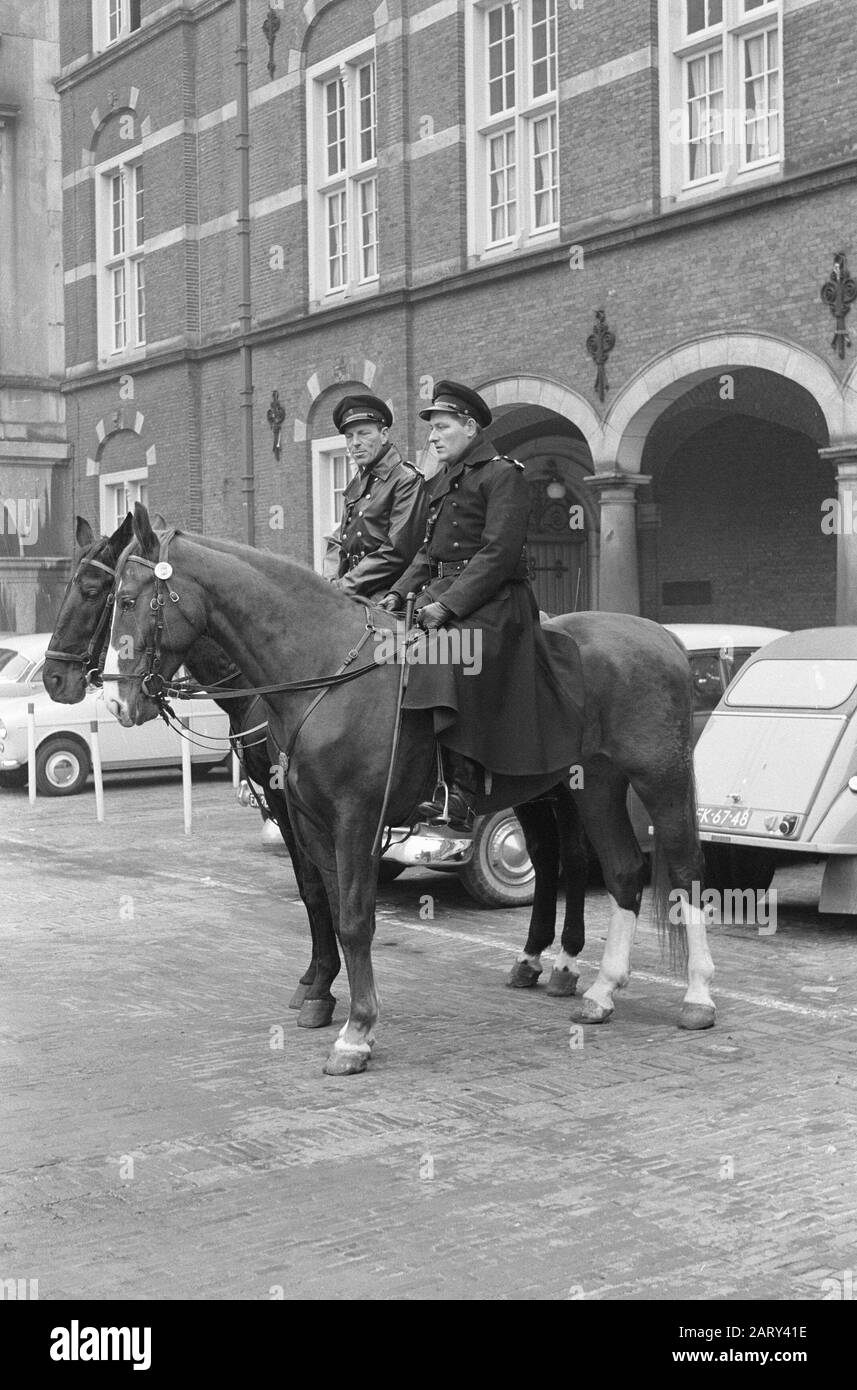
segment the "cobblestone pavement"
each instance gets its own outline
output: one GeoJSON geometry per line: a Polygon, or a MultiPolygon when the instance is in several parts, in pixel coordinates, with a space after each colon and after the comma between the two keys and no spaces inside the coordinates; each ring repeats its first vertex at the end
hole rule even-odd
{"type": "MultiPolygon", "coordinates": [[[[528,911],[479,909],[452,878],[412,871],[380,892],[375,959],[382,999],[380,1038],[368,1074],[339,1080],[321,1074],[334,1031],[299,1031],[286,1004],[308,958],[308,933],[287,860],[261,848],[258,816],[237,806],[223,778],[194,788],[194,835],[182,834],[180,787],[173,779],[107,788],[107,823],[96,826],[93,795],[28,804],[25,793],[0,791],[0,881],[2,1097],[0,1279],[38,1278],[39,1297],[418,1299],[823,1298],[822,1282],[856,1269],[857,923],[815,914],[819,872],[815,866],[778,874],[779,930],[771,937],[738,925],[713,931],[718,1027],[687,1034],[674,1027],[680,998],[643,911],[631,984],[608,1026],[585,1031],[583,1048],[570,1049],[567,1002],[504,988],[504,977],[524,938],[528,911]]],[[[606,896],[592,892],[582,986],[591,982],[607,923],[606,896]]],[[[342,973],[336,1019],[344,1019],[347,989],[342,973]]]]}

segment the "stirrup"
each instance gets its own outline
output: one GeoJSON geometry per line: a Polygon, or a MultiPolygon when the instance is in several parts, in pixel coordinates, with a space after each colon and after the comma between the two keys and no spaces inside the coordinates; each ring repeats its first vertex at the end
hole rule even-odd
{"type": "Polygon", "coordinates": [[[417,809],[420,817],[430,824],[444,825],[457,830],[471,831],[475,823],[476,814],[473,808],[467,804],[467,800],[460,791],[455,794],[465,807],[464,817],[452,817],[450,813],[450,790],[447,781],[441,781],[436,784],[431,801],[420,803],[417,809]]]}

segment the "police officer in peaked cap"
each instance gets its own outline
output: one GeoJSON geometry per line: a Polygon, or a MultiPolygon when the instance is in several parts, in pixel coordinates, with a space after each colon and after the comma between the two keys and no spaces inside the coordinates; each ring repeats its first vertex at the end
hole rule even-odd
{"type": "MultiPolygon", "coordinates": [[[[489,406],[475,390],[448,379],[436,383],[431,406],[419,412],[431,424],[430,441],[443,467],[428,481],[429,515],[424,544],[411,565],[381,602],[383,607],[399,612],[409,591],[419,592],[418,618],[426,628],[462,626],[477,629],[483,645],[483,667],[478,676],[459,668],[455,675],[456,722],[446,737],[441,736],[449,792],[446,822],[456,828],[472,825],[475,796],[486,789],[484,771],[516,773],[535,770],[545,751],[531,740],[531,726],[538,713],[532,694],[537,678],[538,611],[529,583],[524,548],[531,500],[520,462],[499,455],[482,431],[493,421],[489,406]]],[[[434,801],[421,804],[419,814],[429,821],[443,821],[444,798],[440,787],[434,801]]],[[[419,701],[420,684],[433,679],[414,666],[409,689],[419,701]]]]}
{"type": "Polygon", "coordinates": [[[385,401],[371,394],[348,395],[333,409],[333,424],[344,437],[348,453],[357,470],[344,492],[342,523],[329,541],[325,570],[335,586],[350,597],[368,599],[387,591],[409,564],[424,534],[426,513],[425,483],[419,470],[402,456],[389,437],[394,416],[385,401]]]}

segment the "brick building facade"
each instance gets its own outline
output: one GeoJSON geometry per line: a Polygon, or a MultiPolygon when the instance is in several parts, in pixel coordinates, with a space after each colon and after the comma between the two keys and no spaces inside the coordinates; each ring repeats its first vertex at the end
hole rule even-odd
{"type": "Polygon", "coordinates": [[[61,15],[67,404],[75,455],[75,508],[109,527],[136,495],[187,528],[242,538],[250,490],[257,543],[314,562],[334,518],[348,467],[330,413],[345,392],[366,387],[392,402],[399,446],[431,469],[417,412],[437,376],[473,383],[495,408],[497,446],[525,462],[533,497],[530,553],[540,603],[552,611],[587,606],[636,610],[659,620],[750,621],[793,627],[857,619],[857,527],[821,525],[837,495],[848,505],[857,474],[857,357],[820,292],[843,253],[833,298],[857,258],[857,156],[851,87],[857,52],[852,0],[298,0],[273,8],[278,31],[262,32],[269,5],[249,0],[250,217],[254,455],[253,482],[242,481],[236,0],[66,0],[61,15]],[[266,417],[275,389],[285,413],[279,456],[266,417]],[[596,310],[615,340],[599,371],[597,361],[596,310]]]}
{"type": "Polygon", "coordinates": [[[70,466],[64,419],[63,374],[62,196],[60,161],[60,102],[52,83],[59,65],[59,0],[42,0],[28,5],[0,0],[0,630],[26,633],[50,628],[68,574],[70,466]]]}

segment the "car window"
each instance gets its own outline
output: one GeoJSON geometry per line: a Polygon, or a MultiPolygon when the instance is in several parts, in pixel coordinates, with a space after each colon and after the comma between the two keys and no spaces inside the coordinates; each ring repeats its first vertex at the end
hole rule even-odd
{"type": "Polygon", "coordinates": [[[712,710],[720,700],[723,690],[719,656],[714,652],[694,652],[690,656],[693,690],[693,702],[695,710],[712,710]]]}
{"type": "Polygon", "coordinates": [[[43,688],[43,675],[44,661],[40,661],[34,668],[29,678],[29,684],[43,688]]]}
{"type": "Polygon", "coordinates": [[[741,673],[730,689],[725,702],[730,706],[820,709],[833,709],[847,699],[857,687],[857,660],[786,659],[778,660],[762,658],[741,673]]]}
{"type": "Polygon", "coordinates": [[[21,653],[13,649],[0,648],[0,679],[7,681],[15,681],[21,679],[30,662],[21,653]]]}

